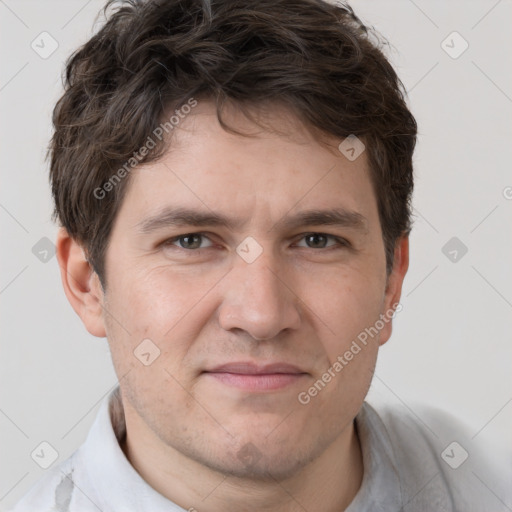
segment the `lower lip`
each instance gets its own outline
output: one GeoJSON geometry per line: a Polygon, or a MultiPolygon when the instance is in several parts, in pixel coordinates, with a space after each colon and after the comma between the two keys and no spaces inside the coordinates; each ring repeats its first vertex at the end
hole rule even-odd
{"type": "Polygon", "coordinates": [[[239,374],[223,372],[207,372],[207,374],[227,385],[250,391],[268,391],[281,389],[296,383],[307,374],[302,373],[294,374],[286,374],[282,373],[270,374],[239,374]]]}

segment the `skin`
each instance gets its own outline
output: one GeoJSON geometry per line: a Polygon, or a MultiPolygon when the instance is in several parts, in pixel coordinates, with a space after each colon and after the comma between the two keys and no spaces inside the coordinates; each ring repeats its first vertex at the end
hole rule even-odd
{"type": "Polygon", "coordinates": [[[106,256],[106,292],[84,257],[83,249],[61,229],[58,238],[58,256],[66,296],[91,334],[108,339],[123,398],[128,436],[121,445],[129,461],[152,487],[185,509],[214,512],[229,510],[289,512],[307,510],[338,511],[346,508],[360,488],[363,472],[361,449],[353,422],[370,386],[379,347],[390,338],[392,322],[388,323],[306,406],[297,401],[298,394],[309,389],[363,331],[399,302],[403,279],[408,269],[408,240],[405,236],[396,243],[393,273],[387,276],[382,234],[365,152],[352,163],[336,149],[341,140],[329,140],[330,149],[318,143],[290,112],[277,106],[258,109],[259,119],[287,135],[257,127],[233,107],[223,113],[227,124],[258,136],[247,138],[225,132],[218,124],[212,104],[203,100],[173,133],[172,148],[160,161],[132,170],[128,190],[117,215],[106,256]],[[283,362],[296,365],[305,374],[283,389],[253,392],[227,385],[203,371],[232,361],[283,362]],[[187,207],[205,213],[218,212],[240,223],[234,227],[215,226],[167,225],[149,233],[140,233],[140,223],[167,207],[187,207]],[[366,219],[362,230],[351,226],[306,224],[291,227],[277,221],[310,209],[342,208],[360,213],[366,219]],[[148,367],[133,355],[138,345],[148,337],[161,353],[148,367]],[[249,264],[235,250],[248,235],[256,240],[263,252],[249,264]],[[203,232],[205,238],[171,240],[180,235],[203,232]],[[324,233],[328,238],[307,238],[307,233],[324,233]],[[201,249],[189,248],[192,239],[201,249]],[[249,450],[253,459],[240,456],[249,450]]]}

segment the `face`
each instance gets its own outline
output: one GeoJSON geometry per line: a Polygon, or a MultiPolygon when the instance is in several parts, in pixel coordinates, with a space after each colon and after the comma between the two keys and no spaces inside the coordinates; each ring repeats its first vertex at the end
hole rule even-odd
{"type": "Polygon", "coordinates": [[[276,107],[259,113],[285,136],[258,128],[233,108],[223,115],[230,126],[259,135],[247,139],[224,131],[218,124],[213,105],[202,101],[176,130],[171,149],[160,161],[132,170],[131,180],[114,225],[106,257],[107,290],[102,298],[104,323],[124,401],[127,419],[155,436],[167,446],[208,467],[237,476],[262,477],[271,466],[274,477],[287,477],[320,455],[351,424],[369,388],[379,345],[390,337],[390,322],[381,321],[397,300],[396,287],[390,292],[381,230],[365,152],[353,162],[335,149],[340,141],[333,141],[334,152],[318,144],[290,113],[276,107]],[[361,343],[361,333],[380,321],[379,333],[361,343]]]}

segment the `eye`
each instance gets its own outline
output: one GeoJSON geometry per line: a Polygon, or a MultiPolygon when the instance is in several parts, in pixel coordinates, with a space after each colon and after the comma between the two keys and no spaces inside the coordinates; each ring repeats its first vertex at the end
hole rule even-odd
{"type": "Polygon", "coordinates": [[[305,234],[301,240],[305,240],[306,245],[299,243],[298,246],[319,249],[331,247],[338,245],[339,246],[348,246],[348,243],[344,240],[335,236],[322,233],[309,233],[305,234]],[[328,243],[330,239],[332,243],[328,243]]]}
{"type": "Polygon", "coordinates": [[[176,245],[180,248],[190,250],[207,248],[213,245],[211,241],[202,233],[189,233],[172,238],[166,241],[164,245],[168,246],[172,245],[176,245]],[[202,242],[207,242],[207,245],[202,245],[202,242]]]}

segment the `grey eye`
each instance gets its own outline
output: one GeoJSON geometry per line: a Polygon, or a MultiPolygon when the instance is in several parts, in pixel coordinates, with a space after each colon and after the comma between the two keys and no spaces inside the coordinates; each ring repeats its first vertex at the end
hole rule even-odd
{"type": "Polygon", "coordinates": [[[303,239],[306,243],[306,245],[299,243],[298,245],[303,247],[316,248],[316,249],[321,248],[325,248],[336,244],[336,240],[333,236],[320,233],[309,233],[311,234],[304,235],[303,239]],[[327,244],[330,238],[332,243],[327,244]]]}
{"type": "Polygon", "coordinates": [[[179,244],[178,246],[185,249],[196,249],[208,247],[212,245],[210,241],[203,235],[198,233],[194,233],[192,234],[188,234],[179,236],[172,242],[175,244],[179,244]],[[201,244],[206,241],[209,245],[201,247],[201,244]]]}

